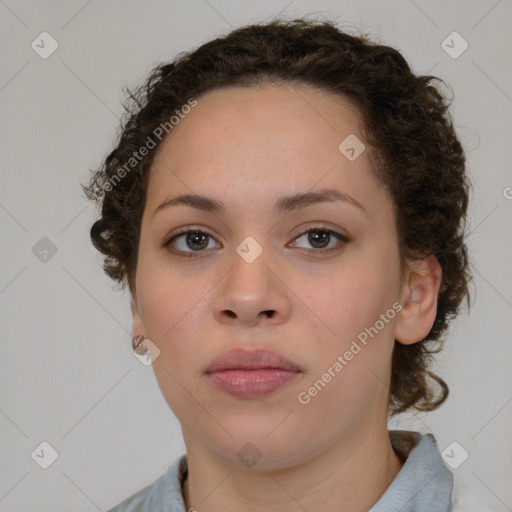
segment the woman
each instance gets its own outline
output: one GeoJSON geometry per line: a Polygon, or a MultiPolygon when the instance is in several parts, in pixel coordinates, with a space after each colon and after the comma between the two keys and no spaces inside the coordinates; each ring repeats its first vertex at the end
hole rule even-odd
{"type": "Polygon", "coordinates": [[[332,23],[299,20],[246,26],[155,69],[134,100],[117,145],[83,190],[101,205],[101,217],[90,230],[93,243],[106,257],[104,269],[112,279],[130,288],[132,303],[134,351],[148,358],[167,403],[181,423],[186,452],[160,479],[123,501],[112,512],[171,510],[388,511],[484,510],[481,503],[464,491],[443,461],[433,435],[387,430],[388,416],[411,409],[429,411],[441,406],[448,394],[447,384],[427,368],[432,353],[441,347],[443,333],[468,292],[469,277],[464,228],[469,193],[464,153],[454,131],[446,101],[434,86],[435,76],[415,76],[397,50],[341,32],[332,23]]]}

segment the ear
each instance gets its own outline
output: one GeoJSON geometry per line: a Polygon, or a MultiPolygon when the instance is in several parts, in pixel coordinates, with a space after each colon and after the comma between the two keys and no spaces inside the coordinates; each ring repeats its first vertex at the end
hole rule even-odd
{"type": "Polygon", "coordinates": [[[144,335],[144,329],[141,317],[140,316],[138,306],[136,301],[136,297],[132,296],[131,301],[132,323],[132,338],[140,334],[144,335]]]}
{"type": "Polygon", "coordinates": [[[411,344],[423,340],[428,334],[436,318],[438,294],[442,277],[442,270],[436,256],[429,256],[421,259],[410,260],[406,279],[403,286],[401,300],[402,307],[395,325],[395,339],[402,344],[411,344]]]}

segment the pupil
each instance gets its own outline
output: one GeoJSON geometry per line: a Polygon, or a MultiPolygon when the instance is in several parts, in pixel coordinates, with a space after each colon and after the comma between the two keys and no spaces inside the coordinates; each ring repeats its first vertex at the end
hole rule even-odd
{"type": "Polygon", "coordinates": [[[195,233],[191,234],[187,234],[187,244],[192,245],[196,243],[200,243],[200,247],[190,247],[195,250],[203,248],[207,246],[207,243],[204,243],[208,235],[207,235],[203,233],[195,233]],[[202,237],[203,243],[200,242],[200,241],[202,237]]]}
{"type": "Polygon", "coordinates": [[[325,231],[312,231],[309,235],[309,241],[313,246],[317,247],[318,242],[323,247],[328,244],[330,233],[329,233],[325,231]],[[327,239],[327,244],[322,244],[323,241],[324,243],[327,239]]]}

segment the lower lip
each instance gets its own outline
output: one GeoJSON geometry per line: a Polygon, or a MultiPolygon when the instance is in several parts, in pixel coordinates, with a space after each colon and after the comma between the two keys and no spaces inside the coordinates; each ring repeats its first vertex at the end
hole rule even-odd
{"type": "Polygon", "coordinates": [[[253,398],[258,398],[266,395],[285,385],[299,375],[299,372],[280,369],[263,369],[251,370],[233,369],[213,372],[208,374],[211,382],[221,390],[236,397],[248,399],[253,398]]]}

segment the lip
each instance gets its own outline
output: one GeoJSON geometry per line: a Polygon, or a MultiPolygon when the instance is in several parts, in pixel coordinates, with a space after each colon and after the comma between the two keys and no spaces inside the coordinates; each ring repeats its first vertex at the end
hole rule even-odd
{"type": "Polygon", "coordinates": [[[280,388],[301,374],[300,367],[282,355],[274,351],[266,349],[256,349],[250,350],[237,348],[223,353],[212,362],[205,371],[211,383],[222,391],[239,398],[249,399],[262,397],[280,388]]]}

